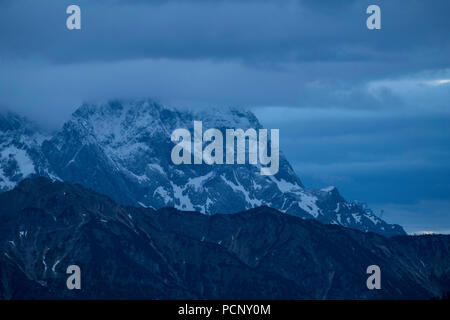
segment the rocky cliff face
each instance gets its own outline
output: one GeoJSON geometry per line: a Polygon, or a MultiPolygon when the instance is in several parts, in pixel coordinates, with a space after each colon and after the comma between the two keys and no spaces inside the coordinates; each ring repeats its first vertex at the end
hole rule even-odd
{"type": "Polygon", "coordinates": [[[168,208],[158,210],[120,206],[109,198],[81,186],[40,178],[25,180],[11,191],[0,194],[0,298],[7,299],[38,298],[97,299],[134,298],[157,299],[189,298],[218,299],[427,299],[441,296],[450,289],[450,236],[405,236],[386,238],[373,233],[366,233],[334,225],[325,225],[311,219],[306,220],[265,207],[234,214],[207,215],[168,208]],[[81,266],[82,290],[68,290],[66,286],[66,267],[72,264],[81,266]],[[367,290],[366,285],[366,267],[373,264],[380,265],[382,290],[367,290]]]}
{"type": "MultiPolygon", "coordinates": [[[[182,210],[196,211],[208,214],[221,213],[233,213],[261,206],[266,206],[306,219],[316,219],[327,224],[336,224],[365,231],[371,231],[387,236],[405,234],[399,225],[390,225],[359,204],[348,202],[342,198],[336,188],[330,187],[319,190],[309,190],[305,188],[282,153],[280,155],[280,170],[275,176],[261,176],[258,165],[173,165],[170,156],[174,144],[170,139],[171,132],[178,128],[186,128],[192,131],[193,120],[202,120],[204,129],[217,128],[223,132],[228,128],[262,128],[253,113],[230,109],[193,111],[165,107],[150,100],[126,102],[112,102],[102,105],[82,105],[60,131],[33,144],[32,150],[19,144],[17,153],[12,152],[11,145],[18,145],[12,138],[2,145],[2,158],[18,157],[18,152],[26,154],[33,169],[23,171],[21,175],[14,175],[6,164],[2,166],[1,185],[4,191],[12,188],[21,178],[32,175],[43,175],[53,179],[79,183],[107,195],[122,204],[146,207],[157,209],[169,206],[182,210]]],[[[15,132],[27,124],[7,132],[15,132]]]]}

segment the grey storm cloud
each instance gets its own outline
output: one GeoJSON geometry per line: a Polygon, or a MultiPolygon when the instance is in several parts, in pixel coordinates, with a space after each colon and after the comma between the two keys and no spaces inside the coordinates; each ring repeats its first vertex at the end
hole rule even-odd
{"type": "MultiPolygon", "coordinates": [[[[309,0],[265,1],[204,1],[200,0],[144,1],[95,1],[79,0],[75,2],[82,8],[82,31],[70,31],[65,28],[66,7],[74,1],[61,0],[17,1],[2,0],[0,4],[0,63],[10,99],[3,103],[17,106],[12,96],[21,97],[29,88],[31,78],[45,77],[48,85],[43,91],[51,94],[50,85],[60,87],[64,78],[70,85],[71,96],[77,96],[77,101],[93,97],[88,93],[93,84],[109,83],[111,91],[121,96],[146,95],[196,104],[202,102],[253,105],[331,106],[354,107],[356,103],[363,107],[379,107],[402,104],[402,97],[396,96],[390,87],[378,88],[377,92],[367,92],[367,86],[370,81],[404,77],[424,71],[442,70],[449,67],[450,47],[448,36],[450,21],[445,14],[450,8],[449,1],[435,1],[431,4],[424,1],[313,1],[309,0]],[[382,8],[382,30],[374,32],[365,28],[366,8],[369,3],[379,3],[382,8]],[[84,79],[74,84],[73,78],[84,79]],[[163,86],[156,81],[162,78],[163,86]],[[21,77],[15,76],[17,68],[21,77]]],[[[100,88],[98,98],[108,98],[109,92],[100,88]]]]}
{"type": "Polygon", "coordinates": [[[72,32],[65,29],[65,8],[72,2],[63,0],[19,1],[6,1],[0,14],[1,54],[30,57],[39,56],[61,63],[95,60],[122,60],[139,58],[210,59],[234,59],[250,63],[273,64],[295,61],[342,61],[391,62],[391,72],[424,68],[440,68],[450,57],[449,44],[442,41],[446,36],[450,23],[445,13],[450,9],[448,1],[436,1],[432,3],[413,1],[375,1],[383,4],[383,29],[374,33],[365,28],[365,9],[371,1],[152,1],[77,1],[82,9],[83,27],[82,32],[72,32]],[[426,53],[427,59],[416,59],[426,53]]]}
{"type": "Polygon", "coordinates": [[[414,108],[421,104],[443,105],[449,96],[444,89],[428,85],[401,90],[397,85],[408,78],[422,75],[422,82],[449,78],[450,43],[448,36],[450,21],[447,16],[450,6],[449,1],[381,1],[307,0],[267,1],[143,0],[76,0],[82,11],[82,31],[70,31],[65,28],[66,8],[74,1],[62,0],[1,0],[0,5],[0,93],[3,97],[0,105],[22,111],[52,125],[59,123],[84,100],[142,96],[155,97],[167,102],[195,105],[230,104],[249,107],[278,105],[296,107],[368,109],[414,108]],[[373,2],[382,6],[382,30],[370,31],[365,26],[367,6],[373,2]],[[43,117],[41,110],[48,110],[54,117],[43,117]]]}

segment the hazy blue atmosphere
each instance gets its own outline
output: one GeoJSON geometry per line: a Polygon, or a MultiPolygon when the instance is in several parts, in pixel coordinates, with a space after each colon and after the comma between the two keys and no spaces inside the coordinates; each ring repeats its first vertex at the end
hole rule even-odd
{"type": "Polygon", "coordinates": [[[16,111],[50,129],[58,128],[82,102],[119,98],[152,97],[168,105],[199,107],[229,105],[252,109],[266,127],[280,129],[280,147],[306,186],[316,188],[335,184],[346,199],[365,201],[378,212],[383,209],[385,221],[402,224],[408,232],[431,231],[450,233],[450,1],[437,1],[337,1],[294,0],[286,1],[136,0],[132,1],[0,0],[0,109],[16,111]],[[66,6],[77,3],[82,9],[82,30],[66,30],[66,6]],[[366,9],[369,4],[379,4],[382,14],[382,30],[371,31],[366,28],[366,9]]]}

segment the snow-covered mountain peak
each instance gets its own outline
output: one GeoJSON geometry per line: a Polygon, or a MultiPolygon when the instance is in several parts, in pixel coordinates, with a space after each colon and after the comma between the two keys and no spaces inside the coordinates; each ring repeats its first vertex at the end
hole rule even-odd
{"type": "Polygon", "coordinates": [[[39,130],[37,126],[30,122],[26,119],[10,112],[5,113],[0,113],[0,191],[5,191],[14,187],[17,183],[23,179],[39,172],[38,163],[42,163],[43,161],[40,151],[40,144],[50,136],[43,131],[39,130]]]}
{"type": "Polygon", "coordinates": [[[232,108],[193,109],[168,107],[150,100],[113,101],[97,105],[85,104],[76,110],[60,131],[42,140],[33,137],[40,135],[36,132],[27,135],[19,134],[24,126],[17,126],[15,121],[0,122],[1,133],[11,138],[1,145],[0,151],[2,156],[0,183],[4,190],[12,188],[19,180],[29,175],[42,175],[57,179],[78,183],[107,195],[122,204],[156,208],[171,206],[184,210],[195,210],[206,214],[238,212],[259,206],[266,206],[304,218],[314,218],[325,223],[337,224],[366,231],[372,231],[387,235],[403,234],[401,227],[387,224],[366,208],[358,204],[345,201],[334,186],[318,190],[309,190],[305,188],[284,155],[280,153],[279,172],[273,176],[261,176],[258,166],[249,164],[237,165],[174,165],[170,156],[174,144],[170,139],[171,132],[178,128],[192,129],[194,119],[202,121],[204,128],[215,128],[222,130],[229,128],[262,128],[257,119],[251,112],[232,108]],[[14,156],[16,164],[10,166],[8,161],[13,147],[18,148],[14,156]],[[23,140],[36,141],[24,147],[23,140]]]}

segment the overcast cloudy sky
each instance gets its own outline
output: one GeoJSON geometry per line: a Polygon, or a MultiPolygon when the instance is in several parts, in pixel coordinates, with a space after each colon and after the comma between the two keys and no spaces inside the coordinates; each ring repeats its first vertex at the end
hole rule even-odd
{"type": "Polygon", "coordinates": [[[126,0],[0,0],[0,108],[16,111],[49,128],[57,128],[81,102],[118,98],[154,97],[167,104],[206,107],[212,105],[229,105],[252,109],[266,127],[280,129],[281,148],[307,187],[337,186],[347,199],[365,201],[378,212],[384,208],[384,220],[401,224],[410,232],[431,230],[450,233],[450,1],[358,0],[240,0],[215,1],[211,0],[126,0]],[[77,3],[82,9],[82,31],[66,30],[66,7],[77,3]],[[366,9],[369,4],[379,4],[382,14],[382,30],[371,31],[366,28],[366,9]]]}

